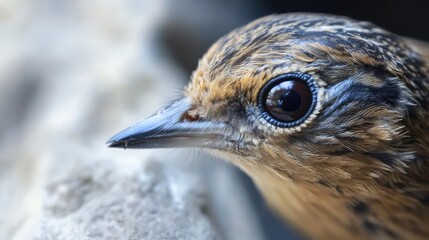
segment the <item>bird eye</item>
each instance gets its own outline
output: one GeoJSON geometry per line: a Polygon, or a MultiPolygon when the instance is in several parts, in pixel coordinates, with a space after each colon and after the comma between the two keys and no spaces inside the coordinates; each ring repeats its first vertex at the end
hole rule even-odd
{"type": "Polygon", "coordinates": [[[314,85],[313,80],[310,75],[299,73],[289,73],[270,80],[262,89],[259,96],[259,105],[261,109],[262,115],[269,123],[279,127],[294,127],[304,122],[315,108],[317,97],[317,87],[314,85]]]}

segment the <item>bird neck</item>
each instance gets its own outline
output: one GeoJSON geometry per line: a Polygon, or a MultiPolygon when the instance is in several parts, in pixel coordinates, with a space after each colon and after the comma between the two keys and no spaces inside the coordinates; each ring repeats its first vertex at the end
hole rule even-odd
{"type": "Polygon", "coordinates": [[[315,183],[294,181],[268,168],[262,169],[244,165],[241,168],[251,176],[270,206],[286,220],[313,238],[322,239],[359,239],[366,238],[389,239],[423,239],[429,236],[429,230],[427,226],[429,222],[429,185],[419,187],[405,184],[396,186],[374,181],[362,184],[338,183],[333,184],[322,182],[315,183]]]}

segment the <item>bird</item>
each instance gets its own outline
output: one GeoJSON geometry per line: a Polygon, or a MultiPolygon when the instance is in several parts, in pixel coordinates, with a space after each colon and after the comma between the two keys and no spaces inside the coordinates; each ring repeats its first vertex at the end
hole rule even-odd
{"type": "Polygon", "coordinates": [[[369,22],[334,15],[310,13],[288,13],[265,16],[234,30],[215,42],[201,59],[181,97],[174,99],[156,114],[125,129],[106,142],[109,147],[122,148],[199,148],[222,158],[243,170],[253,181],[272,210],[311,239],[429,239],[429,47],[423,42],[399,36],[369,22]]]}

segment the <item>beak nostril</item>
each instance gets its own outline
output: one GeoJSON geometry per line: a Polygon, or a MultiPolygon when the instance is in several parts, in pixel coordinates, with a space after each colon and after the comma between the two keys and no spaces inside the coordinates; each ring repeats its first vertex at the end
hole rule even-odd
{"type": "Polygon", "coordinates": [[[197,114],[193,114],[188,111],[187,111],[180,117],[180,121],[183,122],[193,122],[202,121],[203,119],[197,114]]]}

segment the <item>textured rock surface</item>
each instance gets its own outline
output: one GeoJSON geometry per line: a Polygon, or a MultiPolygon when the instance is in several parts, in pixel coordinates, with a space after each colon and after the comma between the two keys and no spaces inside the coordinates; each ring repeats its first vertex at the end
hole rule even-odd
{"type": "Polygon", "coordinates": [[[0,2],[2,52],[0,59],[0,188],[0,239],[240,239],[263,239],[240,184],[228,168],[212,161],[196,164],[191,155],[178,151],[126,151],[106,148],[104,142],[114,133],[151,113],[162,104],[175,89],[180,89],[188,77],[166,56],[155,38],[158,27],[168,13],[169,1],[69,1],[46,0],[32,1],[17,0],[0,2]]]}
{"type": "Polygon", "coordinates": [[[69,172],[54,176],[47,187],[46,196],[44,203],[44,212],[35,235],[35,239],[118,239],[118,235],[123,239],[220,239],[212,224],[210,218],[205,211],[207,202],[200,185],[196,181],[198,177],[194,174],[183,174],[187,171],[174,166],[174,169],[158,161],[149,158],[142,161],[137,161],[125,167],[119,162],[113,162],[106,159],[100,159],[68,168],[69,172]]]}

